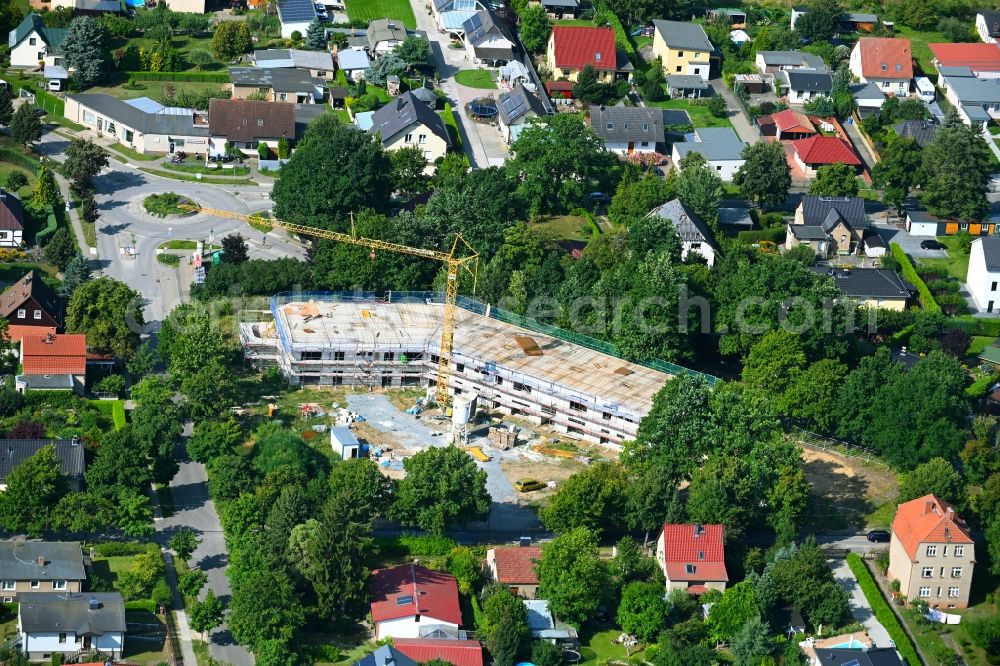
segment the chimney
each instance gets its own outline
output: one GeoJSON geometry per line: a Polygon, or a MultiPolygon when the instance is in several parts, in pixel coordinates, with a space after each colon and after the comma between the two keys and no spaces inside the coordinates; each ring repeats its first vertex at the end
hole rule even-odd
{"type": "Polygon", "coordinates": [[[5,200],[6,198],[6,192],[4,188],[0,187],[0,201],[5,200]]]}
{"type": "Polygon", "coordinates": [[[43,555],[39,555],[36,559],[35,561],[38,566],[44,566],[46,562],[45,563],[45,559],[43,555]]]}
{"type": "Polygon", "coordinates": [[[88,606],[90,611],[95,611],[100,609],[101,605],[97,598],[91,597],[89,600],[88,606]]]}
{"type": "Polygon", "coordinates": [[[529,536],[523,536],[519,538],[519,547],[530,547],[533,539],[529,536]]]}
{"type": "Polygon", "coordinates": [[[694,537],[698,538],[704,533],[704,528],[702,524],[699,523],[694,525],[694,537]]]}
{"type": "Polygon", "coordinates": [[[71,440],[71,447],[75,447],[79,446],[80,441],[78,436],[73,436],[71,440]]]}
{"type": "Polygon", "coordinates": [[[931,500],[927,500],[925,503],[924,515],[934,512],[934,502],[931,500]]]}

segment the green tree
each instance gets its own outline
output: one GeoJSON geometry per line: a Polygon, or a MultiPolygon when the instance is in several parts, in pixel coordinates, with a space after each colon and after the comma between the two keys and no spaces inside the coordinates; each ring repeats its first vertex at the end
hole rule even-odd
{"type": "Polygon", "coordinates": [[[393,52],[409,66],[426,64],[430,61],[431,55],[431,49],[429,41],[425,38],[416,36],[408,36],[405,40],[396,47],[393,52]]]}
{"type": "Polygon", "coordinates": [[[55,265],[61,270],[66,270],[73,259],[79,255],[78,250],[69,230],[65,227],[58,227],[49,240],[44,249],[44,255],[46,260],[55,265]]]}
{"type": "Polygon", "coordinates": [[[68,263],[63,271],[63,281],[59,288],[59,295],[65,299],[70,299],[77,288],[91,279],[91,273],[90,264],[88,260],[80,254],[76,254],[68,263]]]}
{"type": "Polygon", "coordinates": [[[231,356],[231,351],[216,324],[212,322],[207,313],[187,305],[182,305],[170,313],[161,330],[159,352],[168,362],[171,375],[175,378],[185,378],[208,366],[225,364],[231,356]]]}
{"type": "Polygon", "coordinates": [[[399,484],[397,498],[388,515],[404,525],[417,527],[441,535],[448,527],[488,519],[490,507],[490,496],[486,489],[486,472],[477,468],[472,458],[468,454],[454,446],[433,448],[420,452],[404,461],[406,475],[399,484]]]}
{"type": "Polygon", "coordinates": [[[195,424],[193,435],[187,445],[187,451],[194,460],[204,463],[208,463],[216,458],[227,455],[232,455],[235,447],[243,441],[243,435],[241,427],[232,417],[226,420],[204,420],[195,424]]]}
{"type": "Polygon", "coordinates": [[[412,146],[391,151],[389,155],[392,168],[392,181],[395,189],[406,194],[412,194],[428,190],[430,178],[425,172],[428,164],[423,152],[419,146],[412,146]]]}
{"type": "Polygon", "coordinates": [[[990,208],[987,198],[989,178],[992,170],[990,149],[974,127],[965,125],[954,113],[950,113],[932,141],[923,150],[922,171],[924,175],[922,202],[932,214],[948,219],[982,220],[990,208]]]}
{"type": "Polygon", "coordinates": [[[609,584],[608,570],[599,556],[597,548],[597,535],[586,528],[580,527],[559,536],[542,546],[542,554],[537,569],[540,586],[540,596],[548,600],[551,611],[562,620],[578,626],[592,617],[605,599],[609,584]]]}
{"type": "MultiPolygon", "coordinates": [[[[143,537],[152,535],[155,531],[153,523],[153,509],[146,494],[133,488],[126,488],[117,496],[116,523],[126,536],[143,537]]],[[[156,557],[160,557],[159,552],[156,557]]]]}
{"type": "Polygon", "coordinates": [[[50,206],[55,206],[59,200],[59,191],[54,179],[52,172],[46,166],[42,166],[39,171],[37,176],[34,190],[32,195],[31,204],[36,208],[40,210],[50,206]]]}
{"type": "Polygon", "coordinates": [[[41,139],[42,126],[38,117],[35,112],[35,106],[25,103],[19,106],[12,116],[9,124],[10,134],[16,143],[23,145],[26,153],[28,150],[28,145],[41,139]]]}
{"type": "Polygon", "coordinates": [[[675,171],[666,178],[659,177],[650,172],[640,177],[631,177],[626,174],[619,183],[608,209],[608,217],[618,227],[630,229],[634,223],[647,217],[650,211],[677,196],[675,171]]]}
{"type": "Polygon", "coordinates": [[[537,640],[532,642],[531,653],[531,662],[537,666],[560,666],[563,662],[563,654],[561,649],[553,643],[545,640],[537,640]]]}
{"type": "Polygon", "coordinates": [[[546,48],[552,28],[551,22],[545,9],[540,5],[530,5],[519,13],[520,34],[523,45],[531,53],[540,53],[546,48]]]}
{"type": "Polygon", "coordinates": [[[707,222],[714,228],[718,223],[718,211],[724,190],[721,178],[709,166],[703,157],[698,153],[690,152],[681,159],[679,163],[680,170],[676,180],[676,189],[678,197],[700,217],[707,222]]]}
{"type": "Polygon", "coordinates": [[[366,458],[344,460],[334,465],[329,476],[329,486],[331,494],[348,493],[357,504],[364,507],[373,517],[382,517],[386,515],[393,503],[396,490],[395,481],[381,473],[376,462],[366,458]]]}
{"type": "Polygon", "coordinates": [[[222,61],[231,61],[252,49],[252,37],[249,27],[246,22],[226,21],[218,21],[215,27],[211,43],[211,49],[216,58],[222,61]]]}
{"type": "Polygon", "coordinates": [[[719,118],[724,118],[728,116],[728,111],[725,99],[720,95],[714,95],[709,97],[706,106],[712,116],[719,118]]]}
{"type": "Polygon", "coordinates": [[[312,123],[289,162],[282,167],[281,178],[275,183],[272,196],[275,202],[274,214],[279,219],[315,227],[344,231],[349,230],[349,213],[369,208],[378,211],[387,211],[391,189],[391,163],[380,143],[369,134],[338,123],[336,117],[331,114],[319,118],[312,123]]]}
{"type": "Polygon", "coordinates": [[[222,243],[223,251],[222,258],[226,263],[235,264],[240,264],[248,261],[248,247],[245,239],[240,233],[230,234],[222,238],[222,243]]]}
{"type": "Polygon", "coordinates": [[[178,558],[185,562],[189,560],[191,556],[197,548],[200,540],[191,529],[182,529],[171,536],[168,543],[169,548],[174,551],[178,558]]]}
{"type": "Polygon", "coordinates": [[[300,602],[292,582],[284,571],[271,569],[245,571],[238,584],[234,584],[230,601],[227,624],[236,640],[254,649],[270,640],[288,641],[305,622],[305,611],[300,602]],[[261,590],[268,590],[266,595],[261,594],[261,590]]]}
{"type": "Polygon", "coordinates": [[[843,12],[843,8],[839,2],[824,2],[820,0],[810,0],[806,7],[806,13],[797,18],[795,24],[795,31],[802,38],[811,43],[822,42],[828,42],[837,31],[843,12]]]}
{"type": "Polygon", "coordinates": [[[109,352],[121,359],[130,359],[140,341],[140,331],[145,325],[140,295],[123,283],[108,277],[101,277],[84,283],[76,289],[67,307],[66,324],[67,331],[86,333],[88,347],[100,352],[109,352]]]}
{"type": "Polygon", "coordinates": [[[769,508],[767,515],[767,522],[775,532],[777,544],[784,545],[794,540],[803,524],[808,510],[812,487],[806,478],[799,459],[795,464],[785,464],[780,467],[774,485],[769,488],[766,495],[769,508]]]}
{"type": "Polygon", "coordinates": [[[103,79],[107,69],[108,50],[105,45],[105,33],[99,21],[89,16],[78,16],[71,21],[64,40],[59,48],[66,67],[75,70],[73,77],[84,86],[91,86],[103,79]]]}
{"type": "Polygon", "coordinates": [[[305,49],[312,50],[321,51],[326,49],[327,45],[326,29],[319,19],[315,19],[309,25],[306,32],[305,45],[305,49]]]}
{"type": "Polygon", "coordinates": [[[880,154],[881,159],[875,166],[872,173],[875,184],[884,190],[883,200],[886,204],[895,208],[898,214],[901,214],[903,203],[911,190],[921,182],[922,151],[915,139],[907,137],[894,137],[880,154]]]}
{"type": "Polygon", "coordinates": [[[960,507],[964,505],[965,497],[965,485],[961,476],[951,463],[940,457],[930,459],[924,463],[917,466],[911,471],[902,476],[899,488],[899,499],[900,503],[921,497],[928,494],[932,494],[945,501],[960,507]]]}
{"type": "Polygon", "coordinates": [[[190,612],[190,627],[204,636],[208,632],[222,624],[224,608],[222,603],[215,595],[213,591],[209,588],[204,600],[195,603],[190,612]]]}
{"type": "Polygon", "coordinates": [[[793,380],[807,365],[807,359],[799,336],[784,329],[776,329],[768,332],[751,347],[743,363],[742,377],[744,382],[753,387],[780,395],[786,390],[793,380]]]}
{"type": "Polygon", "coordinates": [[[14,110],[12,102],[13,98],[11,93],[8,87],[2,87],[0,90],[0,125],[5,126],[10,126],[14,114],[14,110]]]}
{"type": "Polygon", "coordinates": [[[628,482],[623,468],[614,463],[599,461],[572,475],[559,488],[548,504],[540,510],[539,515],[546,528],[558,533],[572,530],[578,527],[585,527],[599,534],[605,526],[618,526],[624,521],[624,501],[628,488],[628,482]]]}
{"type": "Polygon", "coordinates": [[[50,444],[42,447],[34,454],[15,466],[6,479],[6,489],[0,496],[0,524],[6,531],[16,533],[25,532],[32,536],[40,536],[48,526],[51,514],[62,497],[67,491],[66,479],[60,474],[60,460],[56,457],[55,446],[50,444]]]}
{"type": "Polygon", "coordinates": [[[195,598],[197,597],[207,581],[207,574],[203,571],[196,569],[189,569],[180,574],[178,582],[178,586],[184,595],[195,598]]]}
{"type": "Polygon", "coordinates": [[[52,513],[51,520],[53,528],[77,533],[96,532],[102,532],[114,526],[115,522],[115,505],[108,499],[92,493],[75,492],[67,494],[60,499],[52,513]]]}
{"type": "Polygon", "coordinates": [[[202,70],[216,62],[216,61],[211,52],[203,48],[192,48],[185,56],[187,61],[198,69],[202,70]]]}
{"type": "Polygon", "coordinates": [[[731,641],[749,620],[761,618],[756,594],[753,585],[750,581],[743,581],[727,589],[720,600],[713,605],[706,620],[713,637],[717,640],[731,641]]]}
{"type": "Polygon", "coordinates": [[[498,666],[513,666],[519,662],[518,655],[524,642],[531,637],[527,622],[527,610],[522,600],[505,587],[497,587],[484,599],[482,613],[482,622],[478,627],[479,635],[489,650],[494,662],[498,666]]]}
{"type": "Polygon", "coordinates": [[[144,490],[152,480],[152,475],[147,454],[134,436],[130,425],[120,430],[107,433],[101,440],[99,449],[93,460],[87,468],[85,475],[89,492],[98,494],[113,500],[117,499],[122,491],[128,489],[144,490]]]}
{"type": "Polygon", "coordinates": [[[622,589],[621,600],[617,611],[616,620],[625,632],[636,636],[641,640],[647,642],[653,640],[659,633],[663,627],[666,619],[668,609],[664,598],[662,586],[658,583],[637,581],[626,584],[622,589]]]}
{"type": "Polygon", "coordinates": [[[791,186],[791,170],[783,148],[780,143],[757,142],[749,145],[744,149],[741,156],[744,161],[735,174],[733,182],[740,190],[741,195],[761,206],[775,206],[784,202],[791,186]]]}
{"type": "Polygon", "coordinates": [[[759,617],[751,617],[744,624],[737,633],[733,636],[731,649],[736,659],[737,666],[758,666],[773,650],[770,634],[770,625],[759,617]]]}
{"type": "Polygon", "coordinates": [[[835,410],[841,386],[848,373],[848,367],[836,359],[821,359],[795,375],[781,400],[782,407],[786,414],[813,423],[821,432],[831,432],[835,425],[837,415],[835,410]]]}
{"type": "Polygon", "coordinates": [[[611,91],[609,86],[600,81],[596,70],[593,66],[588,64],[579,73],[577,79],[573,86],[573,98],[593,104],[601,104],[605,102],[610,95],[611,91]]]}
{"type": "Polygon", "coordinates": [[[643,98],[648,102],[653,102],[662,101],[665,96],[664,86],[665,80],[661,58],[657,57],[650,65],[646,72],[642,85],[641,90],[643,98]]]}
{"type": "Polygon", "coordinates": [[[851,166],[841,163],[837,163],[819,167],[816,178],[811,182],[809,193],[816,196],[831,197],[852,197],[857,196],[859,189],[856,170],[851,166]]]}

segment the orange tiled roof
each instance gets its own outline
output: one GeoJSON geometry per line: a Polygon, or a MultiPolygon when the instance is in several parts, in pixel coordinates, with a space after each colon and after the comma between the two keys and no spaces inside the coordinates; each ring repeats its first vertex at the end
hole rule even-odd
{"type": "Polygon", "coordinates": [[[861,70],[864,77],[878,80],[885,79],[913,79],[912,54],[909,40],[904,38],[873,38],[861,38],[858,42],[861,58],[861,70]]]}
{"type": "Polygon", "coordinates": [[[496,572],[496,577],[499,582],[508,584],[537,585],[539,581],[535,569],[536,563],[541,557],[541,547],[503,547],[494,549],[496,572]]]}
{"type": "Polygon", "coordinates": [[[919,546],[923,543],[936,543],[943,544],[950,543],[969,544],[973,543],[965,523],[955,512],[951,505],[930,494],[899,505],[892,526],[892,532],[911,559],[915,561],[919,546]]]}
{"type": "Polygon", "coordinates": [[[86,336],[82,334],[58,334],[54,335],[42,333],[33,335],[23,335],[21,343],[21,361],[24,375],[64,374],[83,375],[86,371],[86,336]]]}

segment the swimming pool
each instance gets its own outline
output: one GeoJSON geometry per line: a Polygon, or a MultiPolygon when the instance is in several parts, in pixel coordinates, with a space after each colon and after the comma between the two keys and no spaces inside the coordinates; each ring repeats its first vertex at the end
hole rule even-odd
{"type": "Polygon", "coordinates": [[[867,646],[863,643],[853,638],[848,641],[840,644],[830,646],[830,649],[863,649],[867,646]]]}

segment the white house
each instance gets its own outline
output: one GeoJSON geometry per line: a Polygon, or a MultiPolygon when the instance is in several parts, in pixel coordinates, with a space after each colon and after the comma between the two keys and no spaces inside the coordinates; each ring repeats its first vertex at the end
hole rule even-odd
{"type": "Polygon", "coordinates": [[[665,138],[662,109],[657,108],[614,106],[591,106],[591,130],[604,140],[606,149],[621,155],[656,152],[658,147],[664,144],[665,138]]]}
{"type": "Polygon", "coordinates": [[[330,437],[332,449],[340,458],[344,460],[361,457],[362,446],[354,434],[348,427],[342,426],[330,428],[330,437]]]}
{"type": "Polygon", "coordinates": [[[949,67],[940,72],[939,83],[942,87],[946,98],[957,111],[961,119],[967,124],[985,126],[990,120],[1000,118],[1000,79],[993,78],[985,79],[974,76],[968,67],[949,67]]]}
{"type": "Polygon", "coordinates": [[[814,98],[829,95],[832,89],[832,76],[825,71],[802,69],[792,69],[783,71],[775,75],[775,80],[783,79],[788,91],[787,96],[790,104],[804,104],[814,98]]]}
{"type": "Polygon", "coordinates": [[[685,136],[685,141],[674,143],[672,149],[672,159],[675,167],[687,153],[694,152],[702,155],[710,167],[714,169],[719,177],[728,182],[732,180],[736,172],[743,163],[742,152],[746,145],[738,136],[732,128],[696,128],[693,133],[685,136]]]}
{"type": "Polygon", "coordinates": [[[505,63],[513,58],[513,41],[504,28],[494,18],[490,10],[479,10],[462,24],[463,40],[469,58],[473,63],[484,64],[495,67],[505,63]]]}
{"type": "Polygon", "coordinates": [[[371,615],[375,628],[375,640],[390,638],[421,638],[437,634],[458,637],[462,619],[456,579],[448,573],[433,570],[414,564],[405,564],[374,571],[371,576],[371,615]]]}
{"type": "Polygon", "coordinates": [[[1000,254],[1000,237],[994,236],[988,236],[975,239],[972,243],[967,274],[967,283],[969,291],[977,307],[981,312],[992,313],[1000,313],[1000,254]]]}
{"type": "Polygon", "coordinates": [[[312,0],[277,0],[277,11],[281,26],[281,36],[286,39],[290,39],[293,33],[298,32],[304,37],[309,26],[317,17],[315,5],[312,0]]]}
{"type": "Polygon", "coordinates": [[[650,215],[671,222],[682,242],[682,259],[686,259],[691,253],[699,254],[704,258],[710,268],[714,265],[716,250],[714,246],[713,235],[708,225],[695,213],[688,208],[678,199],[674,199],[650,211],[650,215]]]}
{"type": "Polygon", "coordinates": [[[905,96],[909,94],[913,75],[912,52],[909,40],[902,38],[888,38],[862,37],[855,45],[850,56],[849,65],[851,73],[862,83],[874,82],[886,95],[905,96]]]}
{"type": "Polygon", "coordinates": [[[21,649],[31,661],[49,660],[55,654],[68,654],[83,650],[96,650],[109,654],[114,661],[122,657],[126,627],[124,603],[119,593],[95,593],[26,592],[18,595],[18,630],[21,640],[21,649]]]}
{"type": "Polygon", "coordinates": [[[976,30],[982,41],[986,43],[998,43],[1000,40],[1000,12],[991,10],[987,10],[978,12],[976,19],[976,30]]]}
{"type": "Polygon", "coordinates": [[[30,13],[8,34],[8,45],[10,49],[10,62],[13,67],[36,67],[41,63],[48,66],[54,66],[62,65],[62,59],[59,55],[59,48],[67,35],[67,29],[61,28],[50,28],[45,26],[40,16],[34,13],[30,13]]]}
{"type": "Polygon", "coordinates": [[[370,60],[367,53],[363,50],[357,49],[345,49],[337,52],[336,56],[339,69],[343,71],[348,79],[355,81],[361,81],[364,77],[365,71],[370,65],[370,60]]]}
{"type": "Polygon", "coordinates": [[[407,32],[402,22],[394,19],[384,18],[371,21],[366,32],[370,53],[374,55],[380,55],[390,52],[405,41],[407,37],[407,32]]]}

